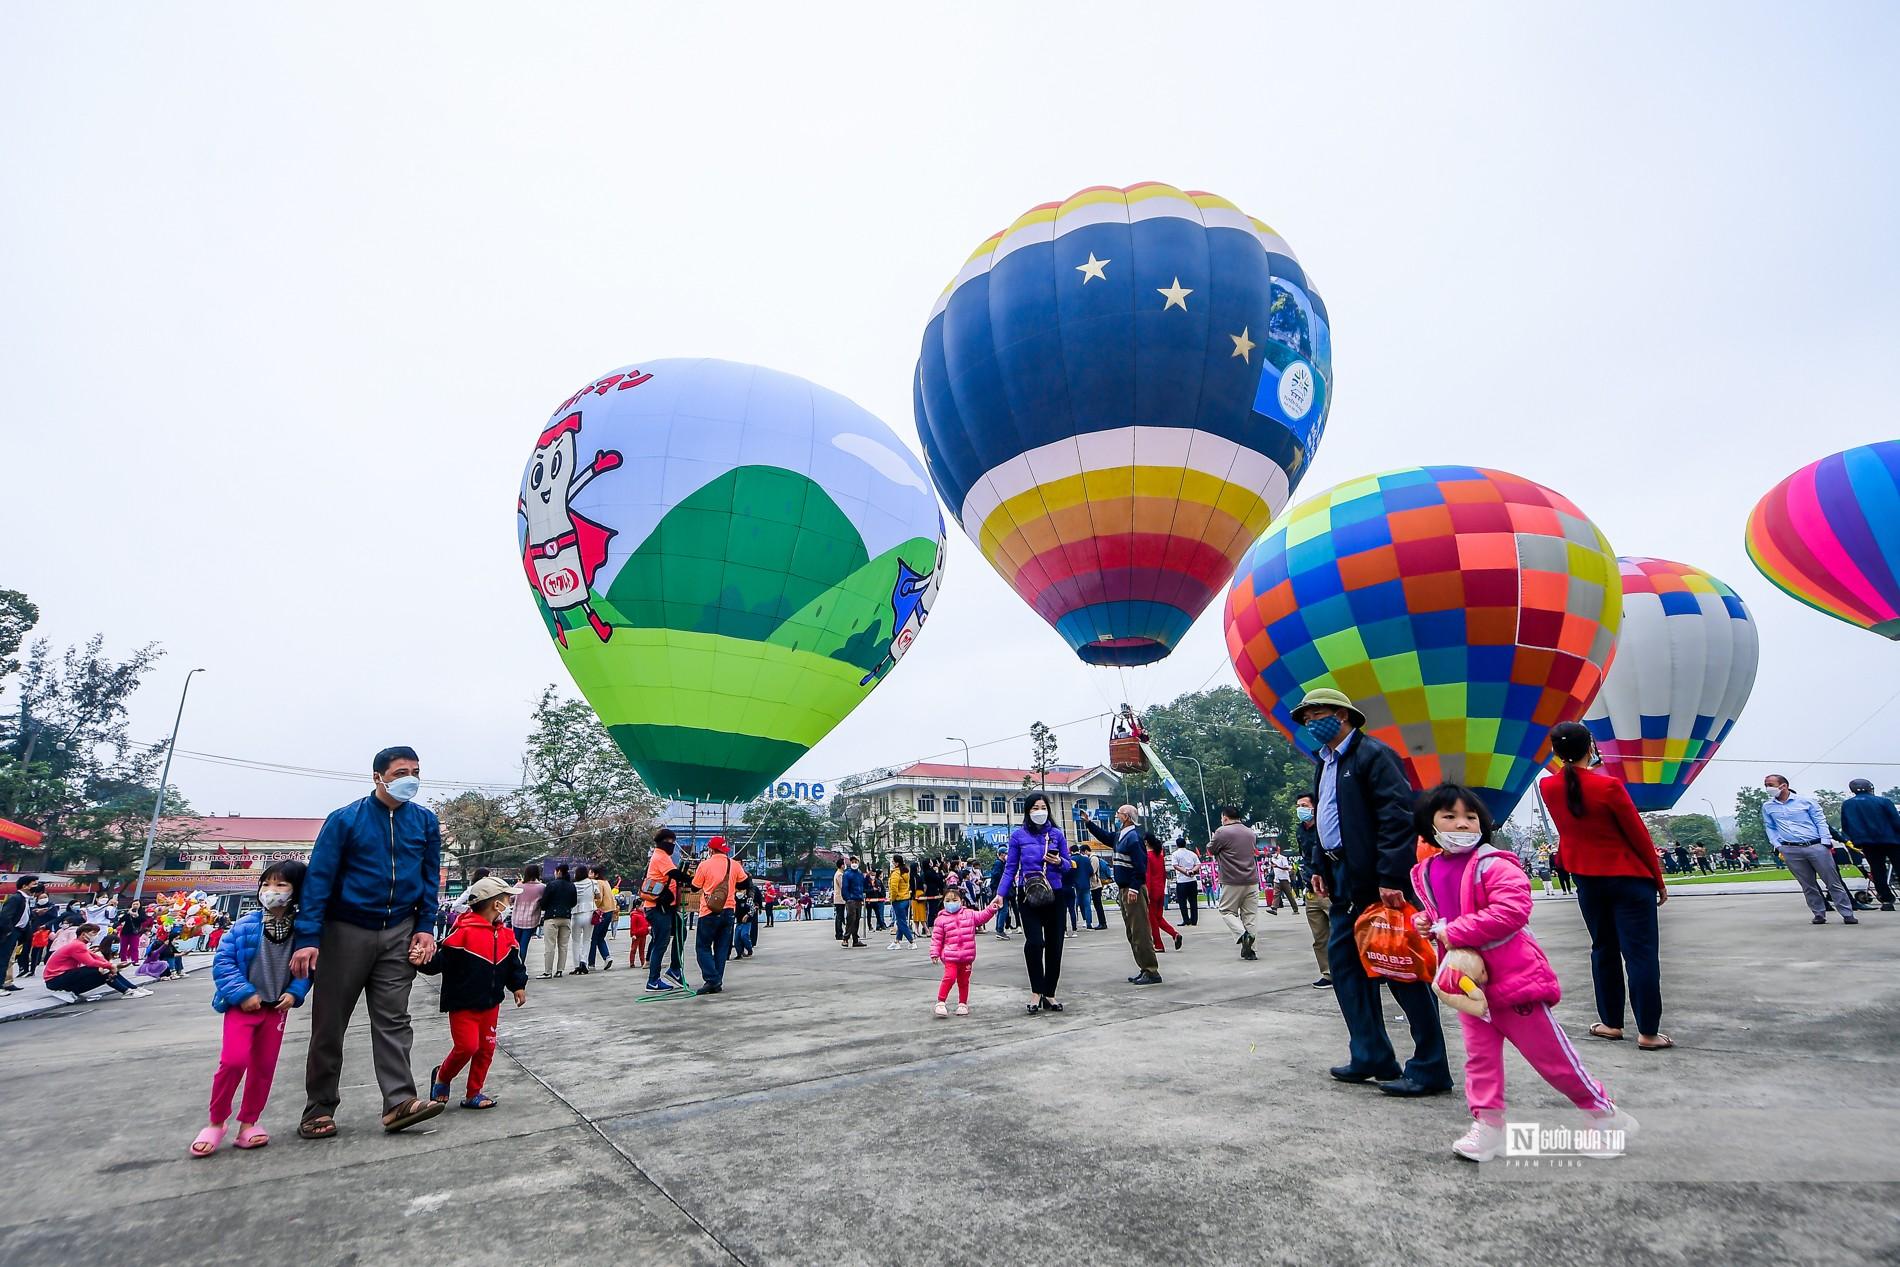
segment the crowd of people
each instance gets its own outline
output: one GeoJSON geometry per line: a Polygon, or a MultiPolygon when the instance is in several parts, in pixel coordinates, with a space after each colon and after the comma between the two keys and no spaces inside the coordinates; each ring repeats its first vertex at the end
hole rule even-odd
{"type": "MultiPolygon", "coordinates": [[[[980,940],[1022,938],[1028,1014],[1061,1014],[1064,942],[1107,927],[1106,903],[1117,905],[1137,988],[1163,985],[1159,960],[1198,927],[1205,893],[1243,961],[1254,962],[1260,913],[1305,912],[1319,974],[1312,986],[1332,991],[1347,1031],[1347,1059],[1329,1075],[1397,1097],[1439,1096],[1453,1088],[1438,1002],[1459,1010],[1470,1127],[1451,1150],[1479,1162],[1503,1150],[1505,1045],[1609,1134],[1625,1140],[1637,1125],[1594,1077],[1550,1011],[1561,995],[1555,972],[1528,929],[1532,887],[1525,861],[1498,844],[1497,827],[1480,795],[1453,783],[1416,793],[1391,749],[1364,732],[1365,716],[1338,690],[1314,689],[1293,713],[1317,751],[1311,788],[1297,799],[1295,851],[1263,847],[1240,806],[1226,805],[1202,855],[1181,839],[1166,845],[1124,804],[1108,827],[1082,818],[1083,838],[1072,842],[1038,792],[987,872],[965,859],[895,857],[886,869],[845,854],[833,882],[834,937],[842,949],[865,948],[868,929],[890,929],[889,951],[925,946],[940,968],[933,1013],[967,1017],[980,940]],[[1433,946],[1439,976],[1380,971],[1363,953],[1364,929],[1397,919],[1433,946]],[[1382,988],[1405,1017],[1413,1050],[1402,1063],[1386,1030],[1382,988]]],[[[436,1116],[454,1099],[473,1111],[497,1104],[485,1088],[505,1001],[526,1005],[537,937],[541,980],[610,971],[623,932],[625,964],[645,969],[648,996],[723,994],[729,964],[752,957],[781,900],[809,919],[813,896],[752,877],[721,836],[696,856],[661,829],[636,889],[580,861],[528,866],[506,879],[480,870],[453,904],[439,902],[440,824],[416,799],[421,765],[412,748],[377,753],[370,794],[326,818],[307,865],[280,861],[260,874],[255,908],[235,921],[141,903],[54,903],[38,876],[24,876],[0,905],[0,956],[7,978],[39,972],[50,990],[143,992],[126,967],[160,978],[180,972],[184,936],[214,951],[212,1005],[225,1027],[205,1127],[190,1143],[192,1156],[216,1154],[235,1119],[239,1150],[270,1142],[261,1126],[290,1009],[313,1007],[299,1136],[316,1141],[337,1134],[345,1034],[359,1008],[366,1010],[384,1131],[396,1132],[436,1116]],[[409,990],[417,973],[439,976],[450,1041],[420,1094],[413,1072],[409,990]],[[699,984],[688,986],[683,957],[689,939],[699,984]]],[[[1537,784],[1590,942],[1596,1040],[1623,1041],[1632,1022],[1640,1051],[1667,1051],[1657,916],[1670,897],[1664,860],[1620,781],[1604,771],[1588,729],[1566,722],[1549,735],[1558,768],[1537,784]]],[[[1838,828],[1780,775],[1766,775],[1765,827],[1777,853],[1797,879],[1814,924],[1859,922],[1833,852],[1836,841],[1856,847],[1883,910],[1894,910],[1892,869],[1900,858],[1900,808],[1855,779],[1838,828]]]]}

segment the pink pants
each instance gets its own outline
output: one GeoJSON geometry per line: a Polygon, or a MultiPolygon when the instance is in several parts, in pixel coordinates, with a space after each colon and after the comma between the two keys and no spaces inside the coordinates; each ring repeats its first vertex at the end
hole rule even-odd
{"type": "Polygon", "coordinates": [[[938,1002],[946,1001],[953,983],[958,990],[958,1002],[967,1004],[969,996],[969,984],[973,964],[969,962],[956,963],[945,961],[943,965],[944,973],[939,989],[938,1002]]]}
{"type": "Polygon", "coordinates": [[[1608,1113],[1614,1108],[1604,1088],[1587,1073],[1568,1037],[1555,1021],[1548,1006],[1542,1003],[1504,1007],[1493,1011],[1489,1020],[1460,1014],[1466,1050],[1464,1073],[1468,1105],[1473,1117],[1493,1125],[1501,1125],[1505,1106],[1503,1044],[1508,1040],[1541,1076],[1581,1109],[1591,1113],[1608,1113]]]}
{"type": "Polygon", "coordinates": [[[237,1119],[242,1123],[256,1124],[267,1106],[288,1015],[268,1006],[252,1013],[234,1007],[224,1013],[224,1030],[219,1065],[213,1079],[209,1110],[212,1125],[224,1123],[230,1118],[234,1096],[242,1079],[243,1095],[237,1119]]]}

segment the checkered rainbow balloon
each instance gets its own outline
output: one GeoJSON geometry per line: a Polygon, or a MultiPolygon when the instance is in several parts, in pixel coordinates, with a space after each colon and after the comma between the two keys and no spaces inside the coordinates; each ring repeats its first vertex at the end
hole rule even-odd
{"type": "Polygon", "coordinates": [[[1619,558],[1623,591],[1623,624],[1615,662],[1584,719],[1595,739],[1606,770],[1624,781],[1638,810],[1663,811],[1673,807],[1725,740],[1752,689],[1758,662],[1758,633],[1746,606],[1729,586],[1705,572],[1682,564],[1649,558],[1619,558]]]}
{"type": "Polygon", "coordinates": [[[1296,507],[1247,551],[1228,596],[1225,625],[1229,653],[1243,687],[1271,723],[1310,751],[1310,743],[1289,715],[1309,689],[1334,686],[1350,696],[1367,717],[1367,731],[1398,752],[1415,787],[1456,780],[1478,789],[1499,819],[1509,813],[1540,768],[1552,726],[1581,718],[1595,696],[1616,648],[1623,596],[1614,554],[1603,533],[1569,501],[1550,489],[1504,472],[1460,465],[1396,470],[1347,482],[1296,507]]]}

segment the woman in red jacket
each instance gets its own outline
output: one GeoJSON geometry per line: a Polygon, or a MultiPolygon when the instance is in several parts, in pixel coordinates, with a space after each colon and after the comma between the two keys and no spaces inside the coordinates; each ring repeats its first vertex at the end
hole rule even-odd
{"type": "Polygon", "coordinates": [[[1669,898],[1655,846],[1623,783],[1592,767],[1596,747],[1586,726],[1568,721],[1552,729],[1551,746],[1564,768],[1541,779],[1538,791],[1559,833],[1559,859],[1552,859],[1575,877],[1579,909],[1592,940],[1591,960],[1599,1022],[1588,1029],[1592,1036],[1613,1041],[1623,1039],[1626,994],[1639,1031],[1638,1046],[1644,1050],[1667,1049],[1675,1044],[1659,1029],[1662,1010],[1657,910],[1669,898]]]}
{"type": "Polygon", "coordinates": [[[1156,952],[1166,952],[1161,938],[1164,931],[1171,937],[1176,951],[1182,948],[1183,940],[1180,932],[1165,919],[1166,895],[1173,891],[1168,878],[1169,871],[1165,847],[1153,834],[1144,832],[1144,842],[1148,850],[1147,891],[1149,898],[1149,924],[1156,952]]]}

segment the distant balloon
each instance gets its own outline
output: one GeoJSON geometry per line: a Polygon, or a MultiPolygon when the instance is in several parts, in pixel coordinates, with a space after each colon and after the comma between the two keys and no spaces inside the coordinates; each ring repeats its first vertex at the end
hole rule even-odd
{"type": "Polygon", "coordinates": [[[1584,720],[1595,738],[1606,770],[1624,781],[1638,810],[1661,811],[1671,809],[1725,740],[1753,688],[1758,662],[1758,633],[1746,606],[1729,586],[1698,568],[1650,558],[1619,558],[1623,590],[1623,618],[1615,661],[1584,720]]]}
{"type": "Polygon", "coordinates": [[[1147,182],[1126,188],[1094,187],[1032,209],[980,246],[939,298],[926,327],[914,383],[914,410],[931,477],[953,515],[1005,581],[1090,664],[1134,666],[1162,659],[1230,578],[1239,556],[1285,504],[1320,442],[1332,395],[1331,343],[1327,309],[1283,238],[1218,196],[1147,182]]]}
{"type": "Polygon", "coordinates": [[[575,682],[648,786],[665,795],[715,800],[752,798],[851,712],[911,646],[930,610],[942,576],[943,521],[920,464],[882,422],[838,394],[786,373],[718,360],[666,360],[623,368],[590,384],[559,405],[539,435],[522,480],[517,510],[518,550],[543,620],[575,682]]]}
{"type": "Polygon", "coordinates": [[[1881,441],[1828,456],[1795,472],[1771,489],[1755,506],[1747,523],[1746,542],[1750,558],[1767,579],[1794,598],[1825,613],[1891,639],[1900,640],[1900,441],[1881,441]]]}
{"type": "Polygon", "coordinates": [[[1367,731],[1396,750],[1417,788],[1454,780],[1478,790],[1498,819],[1508,814],[1541,767],[1551,727],[1582,718],[1615,651],[1623,598],[1614,555],[1599,529],[1569,501],[1546,487],[1500,471],[1435,465],[1395,471],[1347,482],[1297,506],[1248,551],[1228,596],[1225,624],[1228,649],[1241,684],[1270,723],[1311,752],[1310,740],[1289,715],[1311,688],[1334,687],[1350,695],[1367,717],[1367,731]]]}

